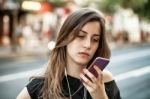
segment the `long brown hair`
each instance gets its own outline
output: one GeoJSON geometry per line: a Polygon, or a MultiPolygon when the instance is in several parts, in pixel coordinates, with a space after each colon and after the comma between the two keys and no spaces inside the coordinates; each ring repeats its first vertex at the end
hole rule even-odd
{"type": "Polygon", "coordinates": [[[71,13],[65,21],[61,28],[57,37],[56,42],[55,48],[51,51],[50,60],[48,66],[44,75],[44,85],[42,89],[42,98],[45,99],[63,99],[65,98],[64,94],[63,96],[62,81],[64,77],[64,70],[67,64],[66,52],[66,48],[67,44],[73,40],[75,40],[74,39],[84,25],[88,22],[94,21],[98,21],[99,22],[101,27],[100,34],[100,39],[98,48],[94,56],[90,61],[89,64],[98,56],[108,58],[110,57],[110,51],[106,40],[105,31],[105,21],[101,14],[99,12],[92,9],[86,8],[84,8],[71,13]],[[68,37],[71,33],[72,37],[71,40],[68,41],[68,37]]]}

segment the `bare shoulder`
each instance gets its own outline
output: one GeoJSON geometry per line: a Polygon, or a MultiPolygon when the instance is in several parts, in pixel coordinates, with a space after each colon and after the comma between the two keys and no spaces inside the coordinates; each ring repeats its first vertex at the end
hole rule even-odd
{"type": "Polygon", "coordinates": [[[16,99],[31,99],[31,98],[28,92],[26,87],[24,87],[24,88],[19,94],[16,99]]]}
{"type": "Polygon", "coordinates": [[[113,80],[114,80],[113,74],[109,71],[107,70],[103,70],[103,78],[104,82],[109,82],[113,80]]]}

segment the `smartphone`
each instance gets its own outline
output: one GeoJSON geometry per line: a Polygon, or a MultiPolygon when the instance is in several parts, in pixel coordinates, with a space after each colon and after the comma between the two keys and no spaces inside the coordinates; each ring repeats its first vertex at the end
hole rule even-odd
{"type": "MultiPolygon", "coordinates": [[[[97,57],[88,68],[89,71],[96,77],[98,77],[98,73],[97,72],[94,68],[94,66],[96,66],[102,70],[102,72],[104,68],[108,65],[109,61],[109,59],[100,57],[97,57]]],[[[90,79],[86,74],[85,76],[90,79]]]]}

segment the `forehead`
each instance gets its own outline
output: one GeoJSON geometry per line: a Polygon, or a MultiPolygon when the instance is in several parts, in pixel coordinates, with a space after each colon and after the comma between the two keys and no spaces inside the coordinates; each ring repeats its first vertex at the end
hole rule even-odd
{"type": "Polygon", "coordinates": [[[81,30],[86,31],[88,33],[96,34],[100,34],[101,27],[100,26],[100,22],[98,21],[91,21],[93,22],[88,22],[83,26],[81,30]]]}

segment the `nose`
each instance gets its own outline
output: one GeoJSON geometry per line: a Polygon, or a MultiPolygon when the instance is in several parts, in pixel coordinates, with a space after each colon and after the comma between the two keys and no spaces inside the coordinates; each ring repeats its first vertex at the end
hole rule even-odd
{"type": "Polygon", "coordinates": [[[86,38],[83,44],[84,47],[88,49],[92,48],[91,47],[91,40],[87,38],[87,40],[86,38]]]}

